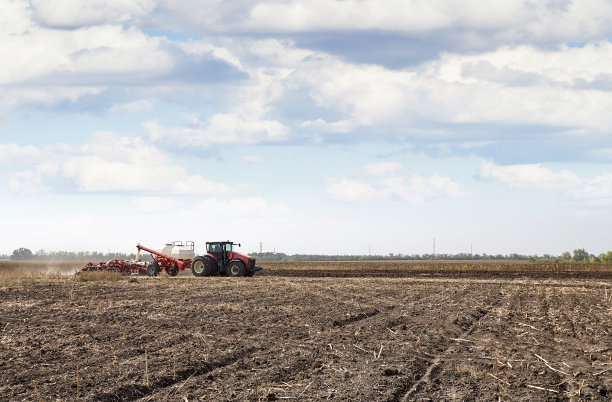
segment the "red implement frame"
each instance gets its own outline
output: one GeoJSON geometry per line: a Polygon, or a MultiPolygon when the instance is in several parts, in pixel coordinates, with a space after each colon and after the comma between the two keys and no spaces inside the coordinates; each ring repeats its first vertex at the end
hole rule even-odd
{"type": "Polygon", "coordinates": [[[185,270],[185,264],[188,263],[190,264],[191,260],[182,260],[176,259],[164,254],[159,252],[137,244],[137,249],[150,253],[155,261],[160,265],[160,268],[164,268],[168,270],[177,268],[180,270],[185,270]]]}
{"type": "Polygon", "coordinates": [[[146,262],[139,262],[120,260],[115,259],[109,261],[105,263],[101,262],[97,264],[89,263],[81,269],[82,272],[101,271],[107,271],[118,272],[122,274],[129,275],[133,273],[137,273],[142,275],[146,274],[146,262]]]}

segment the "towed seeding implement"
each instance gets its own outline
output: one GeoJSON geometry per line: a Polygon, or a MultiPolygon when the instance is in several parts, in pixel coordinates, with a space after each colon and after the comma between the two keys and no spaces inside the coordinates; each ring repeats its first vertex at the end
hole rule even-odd
{"type": "Polygon", "coordinates": [[[262,268],[255,265],[256,260],[250,256],[235,252],[232,246],[241,245],[229,241],[213,242],[206,242],[206,248],[207,254],[200,256],[195,255],[193,241],[189,241],[184,245],[180,242],[174,242],[167,244],[160,250],[154,250],[137,244],[137,252],[135,260],[111,260],[105,263],[101,262],[97,264],[89,263],[81,269],[81,272],[100,271],[106,271],[117,272],[128,275],[133,273],[142,275],[157,276],[163,269],[171,276],[176,276],[181,270],[190,269],[195,276],[213,276],[217,275],[240,276],[252,276],[262,268]],[[139,259],[141,251],[147,252],[151,254],[153,262],[147,263],[139,259]]]}

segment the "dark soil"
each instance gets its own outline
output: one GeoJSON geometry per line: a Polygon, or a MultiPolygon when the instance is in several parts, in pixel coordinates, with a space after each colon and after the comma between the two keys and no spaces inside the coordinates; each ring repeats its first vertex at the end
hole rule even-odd
{"type": "Polygon", "coordinates": [[[276,400],[292,398],[299,400],[537,400],[610,400],[612,393],[612,281],[609,273],[567,272],[461,272],[413,271],[408,274],[395,270],[370,272],[341,270],[268,270],[253,278],[138,277],[115,281],[76,282],[72,278],[35,280],[0,287],[0,400],[82,400],[105,401],[144,400],[276,400]]]}

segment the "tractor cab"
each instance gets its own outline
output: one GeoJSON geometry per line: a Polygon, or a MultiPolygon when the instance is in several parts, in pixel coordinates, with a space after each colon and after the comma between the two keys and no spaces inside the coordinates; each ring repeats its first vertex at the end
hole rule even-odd
{"type": "Polygon", "coordinates": [[[217,260],[221,259],[222,260],[228,259],[233,251],[233,245],[240,247],[240,245],[229,241],[223,241],[219,242],[206,242],[206,252],[215,256],[217,260]]]}

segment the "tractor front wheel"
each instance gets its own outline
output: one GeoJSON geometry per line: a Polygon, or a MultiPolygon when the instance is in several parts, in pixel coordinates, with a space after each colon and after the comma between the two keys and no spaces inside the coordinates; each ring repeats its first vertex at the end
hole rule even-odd
{"type": "Polygon", "coordinates": [[[232,261],[228,266],[228,271],[230,276],[233,277],[245,276],[246,270],[244,264],[240,261],[232,261]]]}
{"type": "Polygon", "coordinates": [[[156,262],[152,262],[152,263],[148,265],[146,269],[147,275],[151,277],[156,276],[158,275],[160,271],[160,267],[158,263],[156,262]]]}

